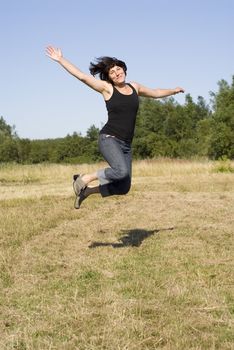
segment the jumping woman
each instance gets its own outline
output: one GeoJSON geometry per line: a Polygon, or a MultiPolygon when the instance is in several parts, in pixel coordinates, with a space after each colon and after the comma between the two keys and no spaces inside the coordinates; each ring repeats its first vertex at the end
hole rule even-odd
{"type": "Polygon", "coordinates": [[[90,63],[89,69],[91,74],[86,74],[63,57],[62,52],[60,49],[49,46],[46,50],[47,55],[52,59],[57,62],[72,75],[82,82],[103,95],[108,114],[108,121],[101,130],[99,136],[99,149],[102,155],[109,165],[106,169],[101,169],[94,173],[73,175],[73,186],[76,196],[74,207],[79,210],[81,204],[86,198],[92,194],[99,193],[104,197],[115,195],[123,195],[128,193],[131,187],[132,165],[132,160],[131,145],[134,133],[136,118],[139,105],[139,96],[154,98],[161,98],[185,92],[183,88],[179,87],[172,89],[154,89],[146,87],[136,82],[126,83],[127,66],[124,62],[114,57],[101,57],[97,59],[95,63],[90,63]],[[89,184],[96,180],[100,181],[98,186],[90,187],[89,184]],[[98,74],[100,79],[94,77],[98,74]]]}

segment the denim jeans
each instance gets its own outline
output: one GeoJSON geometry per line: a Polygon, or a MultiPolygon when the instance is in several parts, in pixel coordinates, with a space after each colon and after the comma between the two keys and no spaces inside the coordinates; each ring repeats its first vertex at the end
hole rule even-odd
{"type": "Polygon", "coordinates": [[[98,171],[98,177],[100,184],[100,192],[103,197],[114,195],[123,195],[129,192],[131,185],[132,163],[132,159],[131,144],[112,136],[104,134],[99,134],[99,150],[110,167],[105,168],[98,171]]]}

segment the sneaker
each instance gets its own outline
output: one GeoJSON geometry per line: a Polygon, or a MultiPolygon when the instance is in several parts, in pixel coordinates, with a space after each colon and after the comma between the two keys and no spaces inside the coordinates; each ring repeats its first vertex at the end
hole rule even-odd
{"type": "Polygon", "coordinates": [[[75,209],[79,209],[82,202],[87,198],[84,193],[85,193],[86,185],[85,187],[81,189],[79,195],[77,195],[74,203],[74,207],[75,209]]]}
{"type": "Polygon", "coordinates": [[[76,195],[77,196],[79,196],[80,193],[83,188],[87,186],[86,185],[82,179],[82,174],[76,174],[78,175],[74,175],[73,178],[74,182],[73,180],[73,188],[76,195]]]}

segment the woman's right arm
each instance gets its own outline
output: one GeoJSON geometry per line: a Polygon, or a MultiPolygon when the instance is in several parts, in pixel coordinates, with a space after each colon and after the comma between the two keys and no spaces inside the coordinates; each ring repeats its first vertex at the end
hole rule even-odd
{"type": "Polygon", "coordinates": [[[46,49],[46,54],[52,59],[57,62],[66,70],[72,75],[93,89],[101,93],[109,92],[109,84],[105,81],[94,78],[92,75],[83,73],[80,69],[73,65],[73,64],[63,57],[61,49],[55,48],[49,45],[46,49]]]}

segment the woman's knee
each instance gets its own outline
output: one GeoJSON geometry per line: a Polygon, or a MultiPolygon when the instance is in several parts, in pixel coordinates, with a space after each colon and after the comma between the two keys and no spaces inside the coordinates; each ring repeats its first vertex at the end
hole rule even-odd
{"type": "Polygon", "coordinates": [[[119,183],[119,192],[120,192],[119,194],[123,195],[127,194],[130,190],[131,186],[131,179],[129,176],[124,180],[120,182],[122,183],[119,183]]]}

